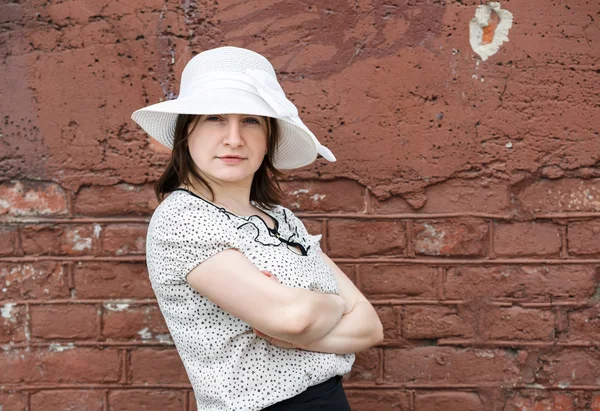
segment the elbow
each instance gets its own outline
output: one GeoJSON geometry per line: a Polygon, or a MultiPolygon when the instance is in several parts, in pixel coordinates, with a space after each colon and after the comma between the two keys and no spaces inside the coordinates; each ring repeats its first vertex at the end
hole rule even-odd
{"type": "Polygon", "coordinates": [[[375,332],[374,333],[374,346],[379,345],[383,343],[385,337],[384,335],[384,331],[382,323],[379,320],[377,323],[378,325],[375,332]]]}
{"type": "Polygon", "coordinates": [[[381,328],[381,329],[377,334],[377,339],[375,345],[379,345],[383,343],[385,337],[384,336],[383,328],[381,328]]]}
{"type": "Polygon", "coordinates": [[[285,320],[282,326],[286,333],[293,336],[296,336],[304,334],[310,328],[312,323],[310,317],[310,313],[302,306],[296,306],[294,307],[289,307],[288,314],[284,316],[285,320]]]}

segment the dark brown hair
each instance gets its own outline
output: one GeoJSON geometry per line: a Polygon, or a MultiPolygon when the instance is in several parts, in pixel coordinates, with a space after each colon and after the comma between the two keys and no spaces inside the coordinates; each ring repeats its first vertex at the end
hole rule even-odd
{"type": "MultiPolygon", "coordinates": [[[[190,173],[211,192],[211,200],[214,200],[214,193],[207,181],[200,176],[194,167],[194,163],[189,151],[188,140],[188,125],[200,116],[187,114],[179,114],[176,121],[173,146],[171,158],[165,170],[154,186],[155,195],[159,203],[163,201],[165,195],[179,187],[183,183],[191,186],[189,177],[190,173]]],[[[250,200],[255,202],[262,207],[270,209],[275,205],[280,203],[283,193],[277,180],[284,175],[273,166],[273,154],[278,146],[280,134],[278,125],[275,119],[270,117],[264,117],[267,121],[267,153],[261,165],[255,173],[252,182],[250,196],[250,200]]],[[[198,121],[193,124],[194,128],[198,121]]]]}

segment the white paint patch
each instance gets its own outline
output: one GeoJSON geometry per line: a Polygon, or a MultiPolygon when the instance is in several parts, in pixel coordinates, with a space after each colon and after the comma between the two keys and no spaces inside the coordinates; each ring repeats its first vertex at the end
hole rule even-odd
{"type": "Polygon", "coordinates": [[[309,190],[305,189],[299,189],[301,190],[296,190],[291,193],[293,195],[304,194],[308,194],[309,192],[309,190]]]}
{"type": "Polygon", "coordinates": [[[139,331],[138,332],[138,333],[143,340],[150,339],[152,338],[152,334],[148,329],[147,327],[139,331]]]}
{"type": "Polygon", "coordinates": [[[4,305],[3,305],[0,311],[2,318],[10,319],[11,317],[12,308],[17,304],[13,303],[8,303],[4,305]]]}
{"type": "Polygon", "coordinates": [[[157,340],[162,343],[173,343],[170,334],[157,334],[156,337],[157,340]]]}
{"type": "Polygon", "coordinates": [[[501,9],[500,2],[491,2],[487,5],[479,5],[476,10],[475,16],[470,22],[470,43],[473,51],[479,55],[483,61],[498,52],[499,49],[503,42],[509,42],[508,35],[509,30],[512,26],[513,15],[510,11],[501,9]],[[482,44],[484,32],[484,28],[490,24],[490,17],[491,13],[496,13],[500,20],[495,30],[492,41],[487,44],[482,44]]]}
{"type": "Polygon", "coordinates": [[[81,237],[78,230],[76,229],[73,233],[73,249],[79,251],[87,250],[91,250],[92,248],[92,239],[90,238],[85,237],[81,237]]]}
{"type": "Polygon", "coordinates": [[[512,148],[513,146],[512,142],[507,142],[505,145],[506,148],[512,148]]]}
{"type": "Polygon", "coordinates": [[[67,350],[74,349],[75,347],[73,343],[68,343],[64,345],[62,345],[58,343],[53,343],[49,345],[48,349],[49,351],[58,352],[62,352],[67,350]]]}
{"type": "Polygon", "coordinates": [[[130,305],[126,303],[106,303],[103,307],[111,311],[115,311],[118,312],[126,310],[130,305]]]}
{"type": "Polygon", "coordinates": [[[102,228],[101,225],[98,224],[94,224],[94,236],[97,238],[99,238],[102,228]]]}
{"type": "Polygon", "coordinates": [[[495,358],[495,354],[489,351],[478,351],[477,353],[476,351],[476,356],[484,358],[495,358]]]}
{"type": "Polygon", "coordinates": [[[311,199],[315,202],[319,201],[325,198],[327,196],[325,195],[316,194],[312,196],[311,199]]]}

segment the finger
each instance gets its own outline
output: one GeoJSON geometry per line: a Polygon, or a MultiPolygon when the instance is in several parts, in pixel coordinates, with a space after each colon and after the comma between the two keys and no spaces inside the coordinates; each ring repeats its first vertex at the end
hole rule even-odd
{"type": "Polygon", "coordinates": [[[281,348],[285,348],[289,349],[292,348],[296,348],[291,343],[284,341],[276,339],[272,339],[274,340],[270,343],[277,346],[281,348]]]}

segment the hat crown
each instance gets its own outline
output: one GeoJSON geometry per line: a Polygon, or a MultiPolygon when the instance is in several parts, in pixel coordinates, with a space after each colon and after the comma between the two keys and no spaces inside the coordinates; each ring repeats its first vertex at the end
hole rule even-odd
{"type": "Polygon", "coordinates": [[[173,145],[176,122],[180,114],[213,114],[244,113],[275,118],[280,128],[280,141],[274,155],[273,163],[276,168],[285,169],[302,167],[313,162],[319,153],[329,161],[335,161],[335,157],[327,148],[320,144],[316,137],[300,119],[297,108],[286,96],[284,91],[278,81],[274,68],[265,57],[251,50],[229,46],[204,51],[194,56],[187,64],[182,72],[179,96],[175,99],[161,102],[135,111],[131,116],[148,134],[170,149],[173,145]]]}
{"type": "Polygon", "coordinates": [[[230,46],[225,46],[218,48],[207,50],[196,55],[188,62],[183,71],[181,79],[180,92],[188,88],[204,74],[219,72],[244,73],[250,70],[259,70],[271,75],[277,82],[275,70],[269,61],[263,56],[258,53],[247,49],[230,46]]]}

